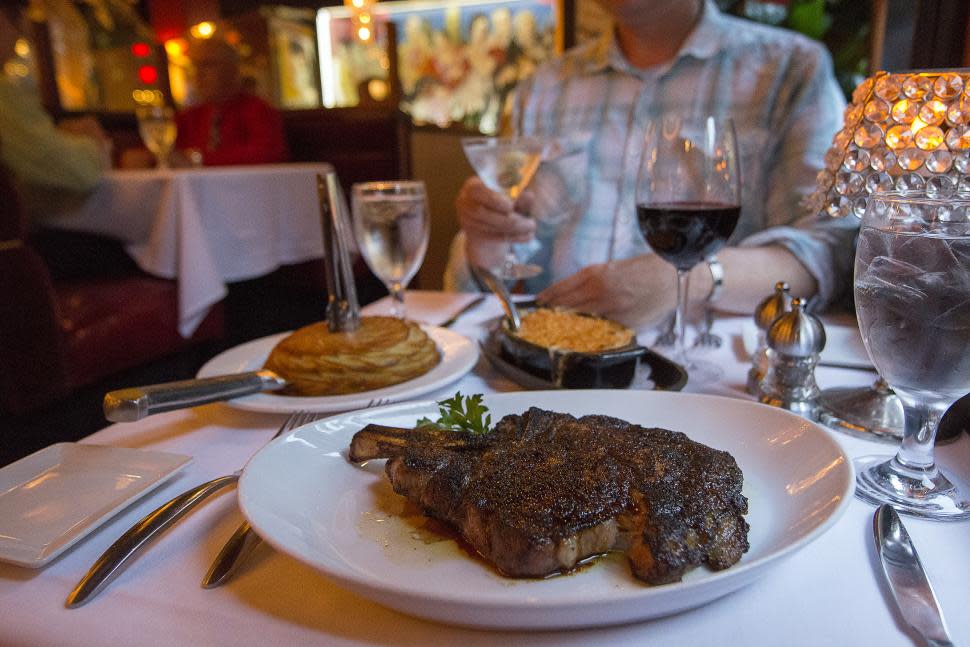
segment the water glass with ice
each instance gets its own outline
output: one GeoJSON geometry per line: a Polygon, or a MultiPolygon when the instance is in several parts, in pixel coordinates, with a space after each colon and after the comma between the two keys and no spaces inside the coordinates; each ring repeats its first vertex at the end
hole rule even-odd
{"type": "Polygon", "coordinates": [[[429,243],[429,218],[425,185],[420,181],[383,181],[354,184],[352,188],[352,206],[355,238],[366,263],[373,273],[385,284],[392,298],[391,315],[405,317],[404,290],[421,265],[429,243]]]}
{"type": "Polygon", "coordinates": [[[904,438],[895,457],[867,457],[857,460],[857,496],[875,504],[890,503],[901,512],[925,518],[947,520],[970,519],[970,492],[941,473],[934,460],[934,441],[941,416],[955,400],[970,391],[970,253],[970,195],[930,196],[925,192],[878,193],[871,197],[862,222],[856,255],[854,285],[856,309],[863,340],[875,367],[902,400],[905,413],[904,438]]]}

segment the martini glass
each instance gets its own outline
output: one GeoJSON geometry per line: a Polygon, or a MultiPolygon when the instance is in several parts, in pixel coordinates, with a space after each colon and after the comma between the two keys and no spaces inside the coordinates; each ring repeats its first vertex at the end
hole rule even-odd
{"type": "Polygon", "coordinates": [[[861,225],[855,263],[854,296],[862,337],[872,362],[902,402],[904,413],[903,441],[896,455],[863,457],[856,460],[856,496],[875,504],[890,503],[901,513],[936,520],[970,520],[970,491],[943,475],[934,462],[934,444],[941,416],[948,407],[970,389],[970,246],[970,196],[929,197],[925,192],[888,192],[871,195],[861,225]]]}
{"type": "Polygon", "coordinates": [[[716,365],[689,357],[685,339],[690,269],[722,248],[734,230],[740,214],[740,177],[734,128],[731,120],[706,117],[695,119],[667,113],[647,124],[643,153],[638,175],[635,198],[639,228],[650,248],[675,268],[677,275],[677,301],[674,326],[674,358],[686,366],[691,377],[704,381],[716,380],[721,374],[716,365]]]}
{"type": "MultiPolygon", "coordinates": [[[[502,193],[514,202],[532,179],[540,164],[544,147],[543,141],[539,138],[520,136],[508,137],[474,137],[462,139],[462,145],[466,156],[478,176],[487,187],[494,191],[502,193]]],[[[516,281],[531,278],[541,273],[542,269],[539,265],[519,262],[515,255],[507,235],[505,242],[506,250],[502,265],[494,270],[501,280],[516,281]]]]}

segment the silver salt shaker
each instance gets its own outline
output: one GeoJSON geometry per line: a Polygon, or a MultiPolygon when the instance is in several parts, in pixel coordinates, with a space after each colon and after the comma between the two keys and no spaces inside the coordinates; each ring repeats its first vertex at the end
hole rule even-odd
{"type": "Polygon", "coordinates": [[[778,316],[767,331],[767,344],[768,370],[760,385],[761,394],[759,398],[761,402],[789,410],[812,420],[817,420],[819,390],[814,377],[814,370],[825,344],[826,338],[823,323],[816,317],[806,311],[803,299],[796,298],[791,301],[791,310],[778,316]]]}
{"type": "Polygon", "coordinates": [[[769,328],[778,316],[789,310],[792,298],[789,293],[789,286],[785,281],[780,281],[775,284],[775,292],[761,301],[756,308],[754,314],[754,319],[757,329],[757,347],[752,356],[752,365],[748,372],[747,383],[747,391],[753,395],[760,396],[760,384],[767,372],[768,366],[766,335],[769,328]]]}

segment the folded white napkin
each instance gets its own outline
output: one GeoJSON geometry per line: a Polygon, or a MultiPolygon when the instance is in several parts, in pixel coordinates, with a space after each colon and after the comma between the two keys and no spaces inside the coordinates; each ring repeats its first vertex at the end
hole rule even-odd
{"type": "MultiPolygon", "coordinates": [[[[420,322],[436,325],[443,323],[471,302],[482,295],[475,293],[466,293],[414,290],[406,290],[405,295],[405,306],[407,318],[420,322]]],[[[391,297],[387,296],[364,307],[361,312],[366,315],[385,315],[390,314],[392,301],[391,297]]]]}

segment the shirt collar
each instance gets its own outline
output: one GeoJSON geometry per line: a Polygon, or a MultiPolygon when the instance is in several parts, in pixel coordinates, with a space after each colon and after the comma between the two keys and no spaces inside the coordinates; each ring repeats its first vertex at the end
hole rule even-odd
{"type": "MultiPolygon", "coordinates": [[[[703,60],[710,58],[717,54],[725,45],[725,18],[719,10],[713,0],[705,0],[702,15],[696,26],[691,32],[676,55],[665,67],[670,68],[681,58],[692,57],[703,60]]],[[[588,64],[588,71],[600,71],[609,66],[618,70],[638,74],[643,73],[628,62],[622,52],[616,39],[615,31],[611,29],[598,40],[589,51],[588,64]]]]}

